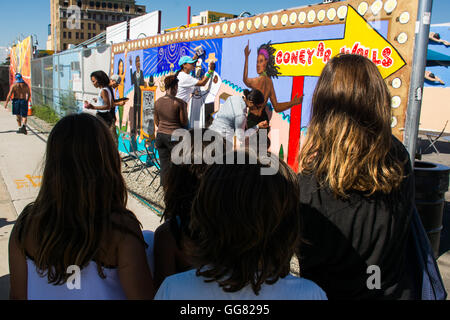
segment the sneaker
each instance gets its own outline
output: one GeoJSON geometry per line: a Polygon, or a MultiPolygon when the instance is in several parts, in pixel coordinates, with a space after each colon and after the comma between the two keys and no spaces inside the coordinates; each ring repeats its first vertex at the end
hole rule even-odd
{"type": "Polygon", "coordinates": [[[17,134],[21,134],[22,132],[22,127],[20,127],[16,132],[17,134]]]}
{"type": "Polygon", "coordinates": [[[27,130],[25,125],[23,125],[22,128],[22,133],[26,135],[27,135],[27,130]]]}

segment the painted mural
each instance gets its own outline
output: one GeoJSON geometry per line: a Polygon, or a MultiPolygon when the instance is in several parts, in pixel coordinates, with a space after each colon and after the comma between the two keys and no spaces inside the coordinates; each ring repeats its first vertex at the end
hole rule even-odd
{"type": "Polygon", "coordinates": [[[16,73],[21,73],[25,82],[31,87],[31,69],[32,47],[32,37],[30,36],[11,48],[10,59],[10,73],[9,77],[10,81],[10,84],[13,84],[15,80],[14,79],[16,73]]]}
{"type": "MultiPolygon", "coordinates": [[[[188,114],[191,104],[213,104],[216,113],[227,98],[234,95],[241,95],[245,88],[256,88],[263,92],[266,103],[265,112],[269,120],[271,144],[270,151],[279,155],[295,170],[301,130],[308,126],[311,110],[311,100],[320,73],[329,59],[342,52],[364,55],[374,61],[389,87],[393,96],[392,123],[393,133],[402,140],[407,107],[409,82],[414,45],[414,30],[417,12],[418,1],[397,0],[375,1],[350,0],[343,3],[331,3],[275,12],[180,30],[152,37],[112,46],[111,70],[124,80],[116,93],[116,98],[129,97],[128,103],[119,111],[118,124],[123,130],[132,133],[141,129],[142,120],[137,118],[141,113],[141,90],[147,87],[155,89],[155,100],[165,94],[163,83],[164,77],[179,70],[178,62],[181,56],[187,55],[192,57],[200,45],[204,51],[193,74],[200,79],[208,69],[208,63],[214,61],[216,65],[214,75],[206,86],[195,91],[188,105],[188,114]],[[136,72],[143,72],[143,80],[137,85],[133,77],[136,72]]],[[[195,115],[201,126],[206,126],[204,115],[195,115]]]]}

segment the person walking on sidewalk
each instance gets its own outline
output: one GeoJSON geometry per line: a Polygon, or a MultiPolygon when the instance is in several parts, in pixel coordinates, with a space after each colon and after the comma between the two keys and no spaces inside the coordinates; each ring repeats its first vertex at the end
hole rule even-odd
{"type": "Polygon", "coordinates": [[[31,98],[31,94],[29,86],[25,83],[21,74],[17,73],[15,76],[16,81],[10,89],[5,104],[5,110],[7,106],[12,97],[12,114],[17,116],[16,117],[19,128],[16,133],[20,133],[27,134],[26,126],[27,122],[28,108],[28,104],[31,98]]]}

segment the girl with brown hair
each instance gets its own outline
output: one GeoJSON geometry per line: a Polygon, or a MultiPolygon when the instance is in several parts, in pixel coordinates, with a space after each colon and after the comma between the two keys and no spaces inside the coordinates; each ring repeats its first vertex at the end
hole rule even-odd
{"type": "Polygon", "coordinates": [[[110,133],[104,122],[91,115],[83,113],[66,116],[56,124],[49,135],[41,188],[35,201],[26,206],[17,221],[10,237],[9,250],[10,274],[10,298],[15,299],[80,299],[84,300],[113,299],[152,299],[154,294],[153,281],[147,261],[144,241],[139,222],[134,214],[126,209],[127,199],[127,192],[121,172],[121,160],[110,133]]]}
{"type": "Polygon", "coordinates": [[[330,60],[321,74],[313,96],[312,105],[312,115],[306,140],[300,152],[299,167],[300,202],[309,209],[301,211],[304,221],[304,236],[309,243],[301,247],[299,260],[302,275],[318,283],[325,291],[330,299],[407,299],[412,297],[410,273],[405,263],[406,246],[409,234],[411,217],[414,207],[414,182],[408,153],[402,144],[391,133],[390,93],[376,66],[369,60],[361,56],[344,54],[330,60]],[[378,270],[382,273],[368,279],[372,274],[370,270],[378,270]]]}
{"type": "Polygon", "coordinates": [[[233,164],[213,164],[206,171],[201,180],[197,194],[193,201],[189,228],[191,235],[190,241],[186,243],[186,248],[195,269],[173,275],[165,279],[154,299],[171,300],[198,300],[253,299],[276,300],[326,299],[324,292],[312,281],[290,275],[290,261],[300,240],[300,227],[298,186],[295,174],[281,159],[278,172],[273,175],[262,175],[261,170],[268,166],[246,153],[239,151],[225,155],[224,159],[234,159],[233,164]],[[245,159],[244,164],[238,164],[239,159],[245,159]]]}

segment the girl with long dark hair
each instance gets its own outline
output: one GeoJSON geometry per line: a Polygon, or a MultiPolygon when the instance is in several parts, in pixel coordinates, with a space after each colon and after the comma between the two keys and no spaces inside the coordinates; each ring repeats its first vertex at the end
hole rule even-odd
{"type": "Polygon", "coordinates": [[[152,299],[154,292],[153,281],[147,261],[145,250],[146,245],[136,216],[126,208],[127,200],[127,191],[121,172],[121,160],[112,138],[104,122],[89,114],[84,113],[67,116],[60,120],[51,131],[48,140],[41,188],[35,201],[26,206],[18,218],[11,235],[9,246],[10,276],[10,298],[17,299],[152,299]]]}

